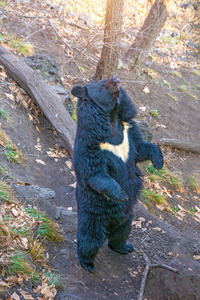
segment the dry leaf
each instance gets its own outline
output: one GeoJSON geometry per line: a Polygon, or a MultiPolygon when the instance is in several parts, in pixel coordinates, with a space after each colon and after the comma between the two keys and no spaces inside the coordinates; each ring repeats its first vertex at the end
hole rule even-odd
{"type": "Polygon", "coordinates": [[[148,93],[150,93],[150,90],[146,85],[143,90],[143,92],[147,94],[148,93]]]}
{"type": "Polygon", "coordinates": [[[142,221],[132,221],[131,225],[136,227],[137,228],[141,228],[142,226],[141,222],[142,224],[142,221]]]}
{"type": "Polygon", "coordinates": [[[156,227],[154,228],[153,229],[153,230],[158,231],[158,232],[162,230],[160,227],[156,227]]]}
{"type": "Polygon", "coordinates": [[[160,210],[162,211],[165,210],[165,206],[161,204],[156,204],[156,207],[160,210]]]}
{"type": "Polygon", "coordinates": [[[199,212],[200,212],[200,208],[197,206],[195,206],[195,209],[199,212]]]}
{"type": "Polygon", "coordinates": [[[47,164],[43,161],[39,159],[36,159],[36,162],[42,164],[42,165],[46,165],[47,164]]]}
{"type": "Polygon", "coordinates": [[[177,214],[182,218],[186,216],[186,213],[183,211],[178,211],[177,214]]]}
{"type": "Polygon", "coordinates": [[[20,212],[13,207],[11,210],[12,214],[16,217],[18,217],[20,214],[20,212]]]}
{"type": "Polygon", "coordinates": [[[15,91],[16,90],[16,86],[14,85],[10,85],[8,86],[11,91],[15,91]]]}
{"type": "Polygon", "coordinates": [[[37,143],[39,144],[35,145],[35,148],[39,151],[41,151],[42,147],[41,144],[37,143]]]}
{"type": "Polygon", "coordinates": [[[8,287],[8,284],[5,282],[1,280],[0,281],[0,290],[3,286],[4,289],[4,287],[8,287]]]}
{"type": "Polygon", "coordinates": [[[34,291],[37,295],[37,293],[44,295],[45,298],[43,299],[49,300],[53,300],[57,292],[57,290],[55,288],[54,284],[52,284],[49,286],[45,281],[45,279],[43,279],[42,284],[42,286],[38,286],[34,291]]]}
{"type": "Polygon", "coordinates": [[[76,188],[76,184],[78,183],[74,182],[76,183],[70,184],[71,187],[76,188]]]}
{"type": "Polygon", "coordinates": [[[196,212],[195,211],[195,215],[199,220],[200,218],[200,211],[196,212]]]}
{"type": "Polygon", "coordinates": [[[71,173],[75,178],[75,172],[73,171],[71,171],[71,173]]]}
{"type": "Polygon", "coordinates": [[[20,296],[15,292],[11,295],[11,299],[14,300],[20,300],[20,296]]]}
{"type": "Polygon", "coordinates": [[[5,143],[0,140],[0,145],[4,147],[5,147],[5,143]]]}
{"type": "Polygon", "coordinates": [[[200,260],[200,255],[194,255],[193,258],[197,260],[200,260]]]}
{"type": "Polygon", "coordinates": [[[14,100],[14,96],[11,94],[5,93],[6,97],[7,97],[11,100],[13,101],[14,100]]]}
{"type": "Polygon", "coordinates": [[[70,161],[66,161],[65,163],[69,169],[72,169],[72,162],[70,161]]]}
{"type": "Polygon", "coordinates": [[[34,298],[32,297],[33,296],[28,293],[28,292],[21,290],[19,290],[20,294],[24,297],[25,300],[34,300],[34,298]]]}
{"type": "Polygon", "coordinates": [[[0,71],[0,75],[4,80],[7,76],[6,72],[2,71],[1,73],[0,71]]]}
{"type": "Polygon", "coordinates": [[[21,237],[21,243],[24,249],[28,250],[28,239],[25,237],[21,237]]]}
{"type": "Polygon", "coordinates": [[[33,121],[34,118],[33,117],[31,114],[28,114],[30,121],[33,121]]]}
{"type": "MultiPolygon", "coordinates": [[[[29,109],[27,108],[29,107],[27,102],[24,100],[22,100],[21,103],[25,109],[29,109]]],[[[21,96],[21,94],[20,97],[18,95],[19,102],[21,99],[20,100],[21,96]]]]}
{"type": "Polygon", "coordinates": [[[38,126],[36,124],[36,129],[40,134],[40,130],[38,126]]]}
{"type": "Polygon", "coordinates": [[[146,106],[141,106],[143,107],[139,107],[140,110],[144,112],[146,111],[146,106]]]}

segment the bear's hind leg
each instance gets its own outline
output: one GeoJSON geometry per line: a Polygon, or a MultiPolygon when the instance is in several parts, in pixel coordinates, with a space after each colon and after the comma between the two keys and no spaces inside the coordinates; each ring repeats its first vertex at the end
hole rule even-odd
{"type": "Polygon", "coordinates": [[[101,225],[99,223],[99,226],[93,222],[87,222],[87,225],[84,221],[84,224],[81,224],[78,229],[77,240],[77,250],[80,263],[83,268],[91,273],[95,271],[94,260],[95,256],[96,256],[99,249],[102,245],[105,240],[105,235],[101,229],[101,225]]]}
{"type": "Polygon", "coordinates": [[[126,242],[128,238],[131,228],[132,217],[130,217],[126,222],[111,234],[110,235],[108,240],[108,244],[109,248],[117,252],[122,254],[126,254],[133,251],[134,250],[134,246],[133,248],[132,244],[126,242]]]}

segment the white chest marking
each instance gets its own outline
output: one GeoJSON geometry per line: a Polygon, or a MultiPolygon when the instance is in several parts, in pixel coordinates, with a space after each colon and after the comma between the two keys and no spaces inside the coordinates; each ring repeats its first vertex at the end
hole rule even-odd
{"type": "Polygon", "coordinates": [[[100,143],[100,145],[99,145],[102,150],[107,150],[111,152],[115,155],[119,157],[125,162],[127,162],[129,155],[129,145],[128,134],[128,130],[131,124],[123,122],[124,127],[123,134],[123,139],[122,143],[118,145],[114,145],[107,142],[105,143],[100,143]]]}

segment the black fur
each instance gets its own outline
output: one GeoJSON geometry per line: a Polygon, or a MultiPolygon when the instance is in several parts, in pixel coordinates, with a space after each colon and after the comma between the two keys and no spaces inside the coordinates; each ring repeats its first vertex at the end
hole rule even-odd
{"type": "Polygon", "coordinates": [[[116,77],[86,84],[83,88],[75,86],[72,90],[73,95],[79,97],[77,108],[77,130],[74,147],[73,162],[77,180],[76,194],[78,210],[78,219],[77,242],[78,254],[80,262],[83,268],[93,272],[94,270],[94,259],[99,249],[107,238],[108,244],[110,248],[120,253],[125,254],[133,250],[133,245],[126,243],[131,227],[131,223],[133,216],[132,208],[137,198],[142,187],[142,181],[140,172],[136,165],[139,162],[150,158],[156,168],[161,169],[163,164],[162,154],[160,150],[156,145],[143,141],[142,135],[137,124],[133,121],[136,111],[131,101],[123,89],[119,90],[119,81],[116,77]],[[124,136],[124,122],[128,123],[130,127],[128,130],[129,152],[127,161],[123,161],[120,157],[107,150],[102,150],[100,146],[103,143],[108,143],[114,145],[118,145],[122,143],[124,136]]]}

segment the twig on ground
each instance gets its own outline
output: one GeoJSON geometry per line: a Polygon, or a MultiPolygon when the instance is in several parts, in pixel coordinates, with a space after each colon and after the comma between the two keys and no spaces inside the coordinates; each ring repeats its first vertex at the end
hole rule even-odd
{"type": "Polygon", "coordinates": [[[142,251],[143,257],[146,263],[146,265],[144,271],[142,275],[142,279],[139,293],[138,298],[138,300],[142,300],[143,298],[144,291],[147,279],[148,274],[151,269],[156,268],[163,268],[168,270],[172,272],[178,273],[180,272],[176,269],[167,265],[163,264],[151,264],[149,260],[149,259],[146,254],[142,251]]]}

